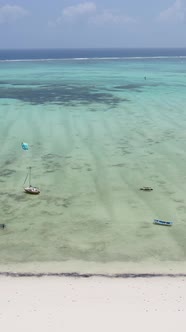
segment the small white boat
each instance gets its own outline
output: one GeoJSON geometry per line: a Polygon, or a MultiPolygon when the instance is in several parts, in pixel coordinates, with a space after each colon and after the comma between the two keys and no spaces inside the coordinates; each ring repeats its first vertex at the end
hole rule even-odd
{"type": "Polygon", "coordinates": [[[31,185],[31,167],[29,167],[29,171],[25,179],[24,183],[24,185],[28,178],[29,185],[28,186],[24,188],[24,192],[30,194],[36,195],[40,193],[40,189],[36,187],[31,185]]]}
{"type": "Polygon", "coordinates": [[[29,187],[25,187],[24,190],[26,193],[33,194],[39,194],[40,192],[39,188],[35,187],[34,187],[30,185],[29,187]]]}
{"type": "Polygon", "coordinates": [[[165,221],[157,219],[154,219],[153,223],[158,225],[171,226],[173,225],[173,222],[171,221],[165,221]]]}

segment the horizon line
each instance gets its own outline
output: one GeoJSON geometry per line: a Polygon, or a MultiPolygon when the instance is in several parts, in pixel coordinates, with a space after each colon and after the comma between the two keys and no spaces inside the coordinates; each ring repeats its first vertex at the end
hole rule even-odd
{"type": "Polygon", "coordinates": [[[79,50],[98,49],[136,49],[186,49],[186,46],[182,46],[178,47],[172,46],[165,47],[157,46],[145,47],[147,46],[139,47],[134,47],[136,46],[128,47],[120,47],[122,46],[115,47],[111,47],[107,46],[109,47],[29,47],[23,48],[25,47],[11,48],[1,48],[0,46],[0,51],[3,50],[79,50]]]}

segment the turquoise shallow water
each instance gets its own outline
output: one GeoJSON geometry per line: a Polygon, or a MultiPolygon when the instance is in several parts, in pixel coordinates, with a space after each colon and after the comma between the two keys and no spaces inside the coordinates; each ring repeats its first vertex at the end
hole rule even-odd
{"type": "Polygon", "coordinates": [[[185,219],[186,161],[186,132],[186,98],[185,94],[186,82],[186,59],[182,58],[150,59],[107,59],[0,62],[0,140],[1,148],[0,171],[0,222],[6,224],[6,230],[0,229],[0,265],[26,263],[33,267],[34,262],[49,263],[52,270],[52,262],[61,262],[61,270],[65,263],[72,262],[71,270],[76,262],[81,262],[81,267],[91,262],[91,270],[96,271],[98,265],[103,264],[103,270],[117,263],[117,268],[124,271],[126,264],[136,264],[147,269],[149,264],[159,266],[167,264],[169,268],[177,263],[179,272],[184,269],[186,257],[185,219]],[[32,184],[40,187],[42,193],[38,196],[30,196],[23,193],[23,186],[28,166],[32,166],[32,184]],[[154,218],[174,221],[173,227],[154,226],[152,222],[154,218]],[[153,186],[153,192],[146,193],[139,190],[140,186],[153,186]],[[30,151],[22,151],[21,141],[29,142],[30,151]]]}

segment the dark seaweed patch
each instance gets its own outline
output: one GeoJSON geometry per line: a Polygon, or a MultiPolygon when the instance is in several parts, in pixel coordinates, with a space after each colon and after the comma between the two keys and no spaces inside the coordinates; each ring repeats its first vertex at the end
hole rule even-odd
{"type": "Polygon", "coordinates": [[[41,157],[44,169],[45,169],[45,173],[52,173],[56,171],[57,170],[61,169],[61,163],[60,163],[62,156],[60,155],[50,153],[45,155],[44,155],[41,157]]]}
{"type": "Polygon", "coordinates": [[[0,177],[5,177],[5,176],[9,177],[10,176],[16,172],[15,170],[7,169],[3,169],[5,170],[1,170],[0,173],[0,177]]]}
{"type": "MultiPolygon", "coordinates": [[[[53,197],[46,195],[44,195],[40,197],[41,201],[45,201],[49,206],[54,205],[58,207],[62,207],[62,206],[66,208],[67,208],[71,205],[74,198],[73,196],[65,197],[58,197],[60,196],[53,197]]],[[[61,213],[62,212],[58,213],[61,214],[61,213]]]]}
{"type": "Polygon", "coordinates": [[[114,89],[123,90],[129,90],[134,91],[141,92],[140,88],[142,87],[141,85],[137,84],[125,84],[127,85],[123,85],[115,86],[114,89]]]}
{"type": "Polygon", "coordinates": [[[26,201],[26,197],[28,197],[23,193],[25,192],[23,192],[19,194],[6,192],[2,192],[1,191],[0,196],[1,201],[7,202],[3,204],[2,205],[1,210],[5,210],[4,211],[8,210],[9,213],[10,208],[9,203],[11,202],[9,201],[14,201],[19,202],[26,201]]]}
{"type": "Polygon", "coordinates": [[[47,154],[43,156],[42,157],[43,160],[50,160],[51,161],[53,159],[58,158],[62,158],[62,156],[57,154],[47,153],[49,154],[47,154]]]}
{"type": "Polygon", "coordinates": [[[34,105],[48,103],[59,104],[63,105],[64,104],[72,105],[72,106],[78,102],[83,104],[96,103],[102,103],[115,105],[122,101],[128,101],[128,99],[123,99],[115,96],[111,93],[105,92],[99,92],[92,86],[69,85],[69,84],[64,85],[60,85],[55,84],[46,86],[39,86],[35,87],[34,85],[21,87],[16,84],[16,86],[2,87],[0,91],[0,98],[16,99],[21,101],[30,103],[34,105]]]}
{"type": "Polygon", "coordinates": [[[20,202],[21,201],[25,201],[26,200],[26,196],[23,192],[23,194],[14,194],[8,193],[7,196],[8,197],[16,201],[20,202]]]}
{"type": "Polygon", "coordinates": [[[4,163],[5,166],[11,165],[12,164],[12,160],[6,160],[4,163]]]}
{"type": "Polygon", "coordinates": [[[124,163],[117,163],[119,164],[114,164],[110,166],[112,167],[125,167],[127,165],[124,163]]]}
{"type": "Polygon", "coordinates": [[[129,83],[131,84],[126,84],[113,87],[115,88],[113,89],[124,90],[128,90],[137,92],[141,92],[144,87],[156,87],[161,85],[163,84],[155,83],[144,84],[142,83],[129,83]]]}
{"type": "Polygon", "coordinates": [[[63,201],[62,206],[66,208],[68,208],[71,204],[71,198],[70,197],[68,198],[64,198],[63,201]]]}
{"type": "Polygon", "coordinates": [[[49,153],[41,157],[43,164],[44,170],[45,168],[45,173],[52,173],[61,168],[61,164],[59,159],[63,157],[60,155],[55,154],[51,153],[49,153]]]}

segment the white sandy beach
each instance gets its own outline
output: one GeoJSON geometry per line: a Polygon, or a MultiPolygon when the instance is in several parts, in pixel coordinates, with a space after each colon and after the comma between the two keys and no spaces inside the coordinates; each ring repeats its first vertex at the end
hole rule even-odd
{"type": "Polygon", "coordinates": [[[181,332],[185,330],[186,317],[185,313],[186,309],[186,277],[172,278],[167,277],[157,278],[137,278],[120,279],[98,278],[59,278],[55,277],[27,278],[0,277],[0,322],[1,330],[5,332],[14,331],[24,332],[43,331],[51,331],[55,332],[62,331],[90,331],[144,331],[158,332],[165,331],[173,332],[177,331],[181,332]]]}

